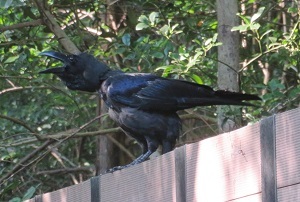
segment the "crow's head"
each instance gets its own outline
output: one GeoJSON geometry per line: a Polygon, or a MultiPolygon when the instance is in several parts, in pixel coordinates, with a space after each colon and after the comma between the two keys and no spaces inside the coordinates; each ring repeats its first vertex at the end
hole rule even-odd
{"type": "Polygon", "coordinates": [[[86,53],[82,53],[78,55],[66,55],[58,52],[50,51],[46,51],[39,54],[41,55],[50,57],[62,61],[64,65],[62,67],[50,68],[40,72],[44,74],[51,73],[57,75],[65,84],[69,89],[74,90],[80,90],[84,91],[93,92],[97,91],[100,87],[102,81],[106,79],[107,75],[110,70],[108,66],[94,58],[93,56],[86,53]]]}

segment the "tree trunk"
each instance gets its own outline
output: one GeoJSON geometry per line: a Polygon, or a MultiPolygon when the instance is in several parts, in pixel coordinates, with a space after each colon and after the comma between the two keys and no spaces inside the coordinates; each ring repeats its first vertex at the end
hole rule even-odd
{"type": "MultiPolygon", "coordinates": [[[[117,165],[120,165],[120,158],[121,160],[122,156],[120,153],[120,149],[106,136],[108,135],[101,135],[97,137],[97,143],[96,170],[96,175],[102,174],[107,170],[117,165]]],[[[107,25],[113,29],[115,31],[117,31],[116,20],[114,15],[116,15],[115,8],[115,1],[107,0],[107,9],[106,13],[101,17],[103,17],[102,21],[107,25]]],[[[112,121],[112,120],[108,118],[109,119],[101,119],[100,124],[101,124],[101,128],[109,128],[113,126],[112,121]]],[[[102,99],[101,102],[99,100],[98,115],[102,114],[107,113],[107,110],[105,106],[105,104],[102,99]]],[[[124,144],[124,139],[122,138],[118,138],[118,142],[120,142],[120,144],[124,144]]],[[[107,45],[102,45],[102,50],[107,50],[107,45]]]]}
{"type": "MultiPolygon", "coordinates": [[[[111,158],[114,150],[114,144],[108,139],[107,135],[98,135],[96,141],[96,146],[97,144],[96,151],[96,175],[98,175],[102,174],[107,170],[113,166],[115,164],[111,158]]],[[[100,115],[105,114],[107,111],[104,102],[99,97],[98,101],[97,114],[100,115]]],[[[103,117],[100,121],[101,127],[102,129],[109,128],[109,124],[108,120],[104,118],[103,120],[103,117]]]]}
{"type": "MultiPolygon", "coordinates": [[[[237,0],[217,0],[217,8],[218,30],[218,40],[223,43],[218,48],[218,85],[219,89],[239,92],[239,77],[238,73],[239,67],[239,34],[237,31],[233,32],[231,30],[233,26],[239,25],[238,21],[239,22],[237,14],[238,12],[238,4],[237,0]]],[[[220,132],[227,132],[236,128],[240,125],[241,122],[240,107],[218,106],[218,126],[220,132]],[[233,111],[230,116],[226,115],[226,111],[233,111]]]]}

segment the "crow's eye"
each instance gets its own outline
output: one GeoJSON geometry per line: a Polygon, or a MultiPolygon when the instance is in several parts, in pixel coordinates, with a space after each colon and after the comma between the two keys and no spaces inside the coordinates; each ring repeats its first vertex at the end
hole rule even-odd
{"type": "Polygon", "coordinates": [[[70,55],[69,57],[69,61],[72,63],[76,61],[75,60],[74,56],[70,55]]]}

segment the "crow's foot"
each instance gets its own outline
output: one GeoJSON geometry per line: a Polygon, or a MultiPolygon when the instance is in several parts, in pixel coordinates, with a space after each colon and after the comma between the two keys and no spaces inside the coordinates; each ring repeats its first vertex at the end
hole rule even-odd
{"type": "Polygon", "coordinates": [[[112,173],[118,170],[121,170],[130,166],[132,165],[130,164],[123,166],[117,166],[109,169],[104,173],[112,173]]]}

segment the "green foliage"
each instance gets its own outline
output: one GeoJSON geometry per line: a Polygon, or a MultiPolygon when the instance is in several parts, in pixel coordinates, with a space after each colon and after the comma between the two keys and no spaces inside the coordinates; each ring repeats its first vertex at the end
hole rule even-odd
{"type": "MultiPolygon", "coordinates": [[[[133,72],[151,72],[165,77],[192,80],[198,83],[217,87],[217,46],[221,45],[217,39],[217,24],[214,4],[209,1],[183,1],[179,0],[171,1],[144,0],[132,1],[120,1],[109,8],[100,1],[67,1],[48,1],[50,10],[55,16],[57,21],[66,33],[81,51],[88,51],[114,68],[120,68],[124,71],[133,72]],[[108,16],[102,17],[109,12],[113,17],[108,16]]],[[[35,135],[46,137],[53,134],[65,134],[83,125],[95,116],[98,94],[69,91],[54,75],[39,75],[38,72],[50,66],[59,66],[58,62],[37,56],[41,51],[48,50],[64,51],[52,31],[44,25],[21,26],[23,22],[30,22],[40,19],[40,13],[31,1],[7,1],[0,1],[0,20],[1,28],[11,25],[21,25],[17,28],[6,30],[0,33],[0,128],[0,176],[10,173],[20,160],[42,145],[45,141],[39,141],[35,135]]],[[[242,24],[231,30],[240,32],[242,41],[241,58],[244,64],[240,71],[242,91],[257,94],[262,91],[263,103],[257,108],[243,108],[243,117],[245,121],[254,121],[282,110],[287,110],[299,106],[300,84],[299,74],[300,70],[299,37],[299,16],[296,5],[278,9],[276,2],[272,5],[261,2],[260,7],[255,12],[251,11],[254,1],[246,1],[248,9],[244,14],[239,14],[242,24]],[[288,23],[285,28],[280,21],[283,13],[288,13],[288,23]]],[[[65,140],[55,150],[59,157],[45,149],[24,164],[24,168],[0,184],[0,201],[21,201],[31,197],[32,195],[55,190],[62,187],[72,185],[74,178],[86,180],[94,173],[37,174],[42,171],[93,165],[95,161],[95,137],[90,137],[65,140]]],[[[197,140],[216,133],[215,107],[207,107],[188,111],[202,118],[195,120],[185,120],[183,124],[184,134],[179,141],[180,144],[197,140]]],[[[82,132],[90,132],[99,130],[99,124],[92,124],[82,132]]]]}
{"type": "Polygon", "coordinates": [[[30,187],[25,193],[23,197],[22,198],[18,197],[15,197],[8,201],[11,202],[19,202],[27,200],[33,197],[36,191],[36,188],[34,187],[30,187]]]}
{"type": "MultiPolygon", "coordinates": [[[[255,68],[259,67],[265,69],[270,75],[264,75],[267,79],[267,83],[254,85],[265,93],[262,97],[264,101],[264,106],[265,110],[264,114],[275,113],[279,110],[286,109],[284,110],[291,109],[299,105],[299,87],[300,79],[299,72],[300,70],[298,60],[299,62],[299,45],[300,41],[298,36],[299,26],[299,16],[293,20],[295,21],[288,33],[274,28],[274,24],[269,24],[262,26],[259,21],[266,18],[266,9],[265,7],[260,7],[256,13],[251,16],[238,14],[241,18],[244,24],[233,28],[232,31],[240,31],[245,37],[253,37],[256,41],[255,47],[258,47],[258,51],[253,54],[252,58],[246,63],[244,68],[249,67],[255,68]],[[264,67],[264,63],[268,63],[269,67],[264,67]]],[[[289,8],[288,11],[293,13],[293,9],[289,8]]],[[[267,9],[270,13],[270,7],[267,9]]]]}
{"type": "Polygon", "coordinates": [[[186,25],[180,25],[176,20],[166,19],[158,12],[152,12],[148,15],[142,15],[138,18],[138,22],[135,28],[138,34],[141,32],[140,37],[134,37],[134,34],[126,32],[121,35],[122,43],[116,41],[112,50],[112,54],[123,54],[123,63],[128,64],[127,68],[131,71],[140,71],[139,67],[143,67],[143,71],[151,72],[155,71],[165,77],[191,79],[198,83],[204,83],[200,76],[195,73],[199,71],[207,53],[209,51],[216,46],[221,44],[217,42],[217,34],[209,35],[198,35],[190,36],[182,32],[186,29],[186,25]]]}

